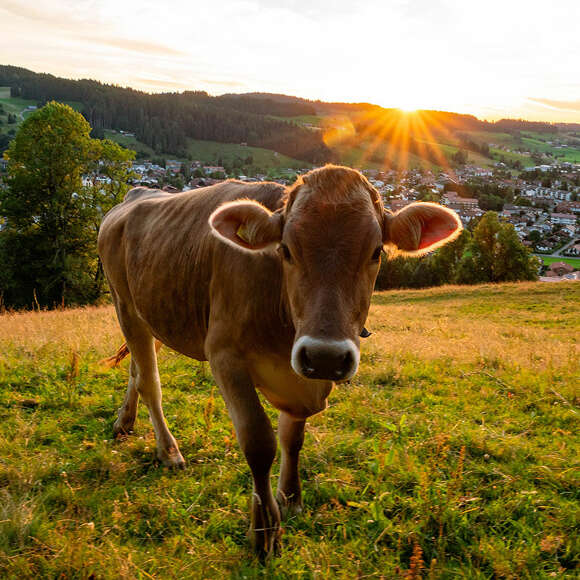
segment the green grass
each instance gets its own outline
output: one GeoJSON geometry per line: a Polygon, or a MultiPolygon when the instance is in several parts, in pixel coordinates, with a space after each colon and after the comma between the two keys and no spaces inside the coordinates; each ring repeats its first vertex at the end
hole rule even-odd
{"type": "Polygon", "coordinates": [[[268,115],[269,117],[284,121],[289,121],[299,125],[305,125],[320,126],[324,122],[325,116],[313,115],[303,115],[291,117],[287,117],[272,115],[268,115]]]}
{"type": "Polygon", "coordinates": [[[476,142],[500,145],[511,147],[516,147],[520,144],[517,138],[512,135],[513,134],[488,131],[470,131],[465,133],[472,137],[476,142]]]}
{"type": "Polygon", "coordinates": [[[238,144],[224,143],[209,141],[194,140],[189,139],[188,152],[192,155],[194,160],[199,160],[205,163],[216,163],[220,157],[224,163],[230,162],[237,158],[244,160],[249,156],[253,156],[253,165],[262,168],[286,168],[299,169],[311,166],[308,162],[297,160],[270,150],[256,147],[244,146],[238,144]]]}
{"type": "Polygon", "coordinates": [[[523,155],[513,151],[507,151],[500,149],[491,147],[490,152],[494,154],[495,158],[489,162],[488,160],[488,164],[493,164],[500,160],[502,155],[507,161],[519,161],[525,167],[536,165],[535,164],[531,157],[523,155]]]}
{"type": "MultiPolygon", "coordinates": [[[[304,161],[297,160],[270,150],[255,147],[243,146],[236,144],[188,139],[188,152],[194,160],[198,160],[205,164],[212,164],[217,165],[220,158],[224,164],[231,163],[237,158],[243,160],[250,156],[253,158],[253,165],[264,169],[275,168],[285,168],[298,169],[310,167],[310,164],[304,161]]],[[[142,151],[152,157],[164,157],[185,160],[171,154],[156,154],[153,149],[133,137],[129,137],[106,129],[105,136],[130,149],[142,151]]]]}
{"type": "Polygon", "coordinates": [[[157,157],[157,156],[153,149],[147,145],[138,140],[134,137],[130,137],[111,130],[105,130],[104,133],[106,138],[116,142],[126,148],[136,151],[141,151],[148,155],[152,157],[157,157]]]}
{"type": "Polygon", "coordinates": [[[545,257],[538,254],[541,258],[545,265],[549,265],[556,262],[564,262],[569,264],[573,266],[577,269],[580,269],[580,258],[568,257],[564,256],[560,257],[545,257]]]}
{"type": "MultiPolygon", "coordinates": [[[[3,117],[4,124],[0,128],[0,133],[8,133],[9,130],[18,128],[24,119],[34,111],[26,110],[28,106],[36,106],[39,101],[31,99],[14,98],[10,97],[9,88],[7,95],[4,87],[0,87],[0,103],[3,107],[5,114],[3,117]],[[8,113],[16,115],[17,119],[15,124],[7,124],[6,122],[8,113]]],[[[77,111],[82,112],[83,106],[81,102],[67,101],[63,102],[77,111]]]]}
{"type": "Polygon", "coordinates": [[[113,352],[121,340],[112,307],[2,315],[0,319],[0,573],[3,578],[421,578],[576,578],[579,555],[579,462],[578,324],[580,312],[580,283],[527,283],[380,293],[375,296],[367,327],[375,333],[363,343],[360,373],[351,384],[337,387],[330,397],[330,409],[309,421],[302,463],[305,513],[284,523],[283,554],[262,566],[251,554],[245,537],[251,480],[218,389],[203,367],[164,348],[159,355],[166,415],[189,466],[183,472],[171,473],[154,462],[154,436],[144,408],[140,410],[135,436],[119,442],[111,441],[111,426],[125,389],[128,367],[107,372],[96,361],[113,352]]]}
{"type": "MultiPolygon", "coordinates": [[[[549,153],[558,158],[559,161],[566,161],[574,163],[580,163],[580,148],[576,147],[569,147],[562,149],[555,148],[554,146],[546,143],[538,138],[523,137],[522,140],[524,144],[528,147],[531,152],[535,151],[543,153],[549,153]]],[[[548,136],[542,136],[542,139],[553,140],[548,136]]]]}

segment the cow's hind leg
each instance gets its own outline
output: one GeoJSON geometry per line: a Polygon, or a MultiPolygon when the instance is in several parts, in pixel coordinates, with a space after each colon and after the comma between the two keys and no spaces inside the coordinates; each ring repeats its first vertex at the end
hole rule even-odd
{"type": "Polygon", "coordinates": [[[295,419],[282,411],[279,416],[278,432],[282,453],[280,475],[276,497],[283,515],[292,515],[302,512],[301,486],[298,468],[299,464],[299,455],[303,445],[304,437],[305,421],[295,419]]]}
{"type": "Polygon", "coordinates": [[[136,375],[136,371],[133,371],[133,360],[131,360],[131,368],[128,386],[123,404],[118,411],[118,417],[114,424],[113,429],[114,438],[115,437],[126,435],[132,432],[136,418],[139,394],[136,388],[134,379],[132,377],[136,375]]]}
{"type": "Polygon", "coordinates": [[[129,383],[125,401],[119,412],[119,417],[115,425],[115,430],[132,425],[135,416],[139,396],[141,396],[148,408],[151,421],[153,425],[157,444],[157,457],[165,466],[183,468],[185,463],[177,444],[166,423],[162,407],[162,397],[160,380],[158,370],[155,343],[154,338],[141,320],[135,316],[131,316],[123,307],[118,305],[119,318],[131,355],[131,361],[129,383]]]}
{"type": "MultiPolygon", "coordinates": [[[[114,424],[113,429],[114,437],[124,436],[133,432],[134,424],[136,419],[139,396],[135,383],[135,380],[131,378],[137,375],[137,372],[133,365],[135,364],[131,359],[130,368],[130,376],[128,386],[123,404],[118,411],[118,417],[114,424]]],[[[123,353],[121,359],[128,355],[128,348],[125,342],[119,350],[117,357],[119,357],[119,353],[123,353]]],[[[162,345],[161,341],[155,340],[155,351],[158,353],[162,345]]],[[[115,360],[115,357],[110,358],[115,360]]]]}

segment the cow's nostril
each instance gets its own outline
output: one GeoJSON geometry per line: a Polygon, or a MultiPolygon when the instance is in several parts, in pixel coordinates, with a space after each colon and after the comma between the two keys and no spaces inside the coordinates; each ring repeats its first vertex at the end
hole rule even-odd
{"type": "Polygon", "coordinates": [[[300,352],[300,361],[302,368],[303,373],[307,376],[314,374],[315,370],[312,365],[310,358],[308,356],[306,347],[303,347],[300,352]]]}
{"type": "Polygon", "coordinates": [[[342,357],[340,365],[334,372],[336,379],[340,379],[347,375],[350,371],[352,367],[354,361],[352,353],[348,350],[342,357]]]}

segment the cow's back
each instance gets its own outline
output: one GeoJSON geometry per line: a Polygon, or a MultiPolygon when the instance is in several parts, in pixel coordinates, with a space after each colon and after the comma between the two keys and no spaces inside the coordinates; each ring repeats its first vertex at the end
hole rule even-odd
{"type": "MultiPolygon", "coordinates": [[[[222,203],[243,198],[255,199],[273,211],[281,207],[285,188],[275,183],[247,184],[233,180],[209,187],[177,194],[137,187],[128,193],[124,201],[109,212],[104,218],[99,235],[99,251],[109,283],[118,300],[133,309],[149,326],[153,334],[167,345],[183,353],[198,359],[204,359],[203,345],[207,334],[213,293],[218,295],[213,302],[214,307],[228,307],[232,300],[240,299],[239,292],[253,294],[252,283],[262,287],[263,282],[258,279],[262,270],[255,257],[241,253],[217,240],[211,233],[208,222],[209,216],[222,203]],[[235,282],[238,276],[245,276],[241,286],[235,282]]],[[[276,276],[276,272],[270,272],[266,277],[276,276]]],[[[272,301],[280,300],[278,295],[272,301]]]]}

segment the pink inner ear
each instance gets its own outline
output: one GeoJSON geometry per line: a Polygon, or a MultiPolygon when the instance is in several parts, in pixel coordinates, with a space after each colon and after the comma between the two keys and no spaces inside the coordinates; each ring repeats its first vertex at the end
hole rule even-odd
{"type": "Polygon", "coordinates": [[[418,248],[420,250],[425,249],[442,241],[451,236],[459,227],[457,222],[449,216],[450,217],[445,216],[444,218],[437,217],[426,222],[422,225],[421,239],[418,248]]]}
{"type": "Polygon", "coordinates": [[[237,235],[238,229],[242,223],[238,217],[236,216],[228,218],[222,218],[219,216],[214,222],[214,227],[226,238],[245,248],[252,249],[261,249],[261,245],[253,246],[249,245],[247,242],[237,235]]]}

